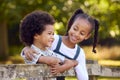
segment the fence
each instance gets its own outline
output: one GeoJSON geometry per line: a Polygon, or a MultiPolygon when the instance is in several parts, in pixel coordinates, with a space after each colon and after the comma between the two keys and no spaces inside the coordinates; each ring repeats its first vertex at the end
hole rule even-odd
{"type": "MultiPolygon", "coordinates": [[[[9,64],[11,65],[5,64],[1,64],[0,67],[0,80],[56,80],[56,78],[52,75],[51,74],[49,70],[48,66],[47,66],[44,64],[27,65],[25,64],[9,64]]],[[[115,77],[120,77],[120,68],[118,67],[109,67],[101,66],[94,61],[87,61],[87,68],[89,76],[89,80],[97,80],[97,77],[100,76],[115,77]]],[[[61,74],[57,75],[58,76],[75,76],[74,70],[72,69],[69,70],[61,74]]]]}

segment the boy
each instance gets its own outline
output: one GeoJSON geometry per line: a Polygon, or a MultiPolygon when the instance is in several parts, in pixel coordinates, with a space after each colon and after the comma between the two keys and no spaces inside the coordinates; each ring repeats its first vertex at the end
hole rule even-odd
{"type": "Polygon", "coordinates": [[[54,75],[58,73],[64,72],[66,70],[70,69],[72,67],[77,65],[77,61],[73,60],[66,59],[66,58],[60,55],[54,53],[48,49],[52,44],[52,43],[54,40],[54,28],[53,26],[55,22],[52,16],[47,13],[48,12],[39,11],[35,11],[29,14],[24,17],[20,24],[20,38],[24,45],[29,46],[34,49],[37,53],[38,54],[34,54],[34,58],[32,60],[28,60],[25,56],[24,53],[21,54],[25,61],[25,63],[29,64],[44,63],[50,66],[51,67],[51,71],[54,75]]]}

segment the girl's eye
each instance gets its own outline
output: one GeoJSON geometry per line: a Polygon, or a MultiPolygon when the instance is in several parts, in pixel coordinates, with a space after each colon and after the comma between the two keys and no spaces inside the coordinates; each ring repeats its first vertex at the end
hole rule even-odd
{"type": "Polygon", "coordinates": [[[54,32],[51,34],[54,35],[54,32]]]}
{"type": "Polygon", "coordinates": [[[51,35],[50,31],[48,34],[51,35]]]}
{"type": "Polygon", "coordinates": [[[73,29],[76,31],[78,29],[74,27],[73,29]]]}
{"type": "Polygon", "coordinates": [[[84,35],[86,34],[82,32],[79,34],[84,35]]]}

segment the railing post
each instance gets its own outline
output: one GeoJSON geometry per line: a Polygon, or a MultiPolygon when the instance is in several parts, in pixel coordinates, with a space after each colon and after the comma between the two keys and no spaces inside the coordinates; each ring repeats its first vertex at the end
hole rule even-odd
{"type": "Polygon", "coordinates": [[[101,69],[100,71],[100,65],[98,65],[98,62],[93,60],[87,60],[86,64],[87,62],[87,70],[89,74],[89,80],[97,80],[97,76],[100,75],[101,71],[100,73],[101,69]]]}
{"type": "Polygon", "coordinates": [[[97,80],[97,77],[93,75],[94,76],[89,76],[89,80],[97,80]]]}

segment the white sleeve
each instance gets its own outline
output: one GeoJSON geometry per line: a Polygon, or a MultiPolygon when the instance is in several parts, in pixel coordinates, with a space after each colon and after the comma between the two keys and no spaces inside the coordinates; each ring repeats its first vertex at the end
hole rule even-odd
{"type": "Polygon", "coordinates": [[[77,60],[78,62],[78,64],[75,68],[76,75],[78,80],[88,80],[88,74],[86,66],[86,63],[84,51],[81,49],[83,48],[81,48],[79,56],[77,60]]]}
{"type": "Polygon", "coordinates": [[[62,62],[64,63],[65,59],[65,57],[56,53],[58,59],[59,58],[61,61],[62,62]]]}
{"type": "Polygon", "coordinates": [[[50,46],[50,50],[54,51],[52,50],[56,49],[57,43],[58,45],[59,36],[58,35],[54,35],[54,40],[51,47],[50,46]]]}

